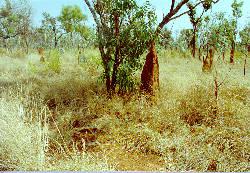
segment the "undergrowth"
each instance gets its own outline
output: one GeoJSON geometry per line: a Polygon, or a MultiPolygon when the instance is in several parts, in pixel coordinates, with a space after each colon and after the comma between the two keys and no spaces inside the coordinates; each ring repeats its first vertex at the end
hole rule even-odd
{"type": "MultiPolygon", "coordinates": [[[[55,54],[55,65],[50,66],[50,71],[43,70],[46,64],[40,64],[38,55],[30,55],[26,58],[20,59],[1,57],[4,61],[0,62],[1,81],[0,86],[1,123],[0,130],[0,170],[81,170],[85,171],[102,170],[137,170],[160,171],[218,171],[222,172],[235,171],[249,171],[250,153],[249,139],[250,87],[250,81],[242,76],[240,65],[232,67],[225,83],[220,88],[217,100],[214,95],[214,83],[212,74],[202,74],[200,61],[186,58],[178,58],[179,53],[167,51],[162,53],[160,74],[161,89],[157,97],[153,99],[134,90],[132,94],[115,96],[111,99],[107,97],[103,84],[99,82],[102,71],[97,52],[86,51],[89,58],[77,65],[77,57],[74,53],[55,54]],[[31,67],[29,63],[34,65],[35,70],[31,67]],[[60,54],[60,63],[58,59],[60,54]]],[[[224,65],[220,67],[226,72],[228,68],[224,65]]],[[[135,74],[139,80],[139,74],[135,74]]]]}

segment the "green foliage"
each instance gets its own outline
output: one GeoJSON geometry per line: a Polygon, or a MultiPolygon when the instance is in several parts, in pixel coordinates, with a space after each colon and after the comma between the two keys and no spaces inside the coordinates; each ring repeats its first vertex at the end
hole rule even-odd
{"type": "Polygon", "coordinates": [[[224,13],[217,13],[212,16],[206,16],[202,22],[201,24],[201,28],[199,32],[199,42],[201,46],[202,47],[206,48],[207,47],[214,47],[219,53],[223,52],[230,47],[231,41],[233,38],[232,31],[232,27],[229,20],[227,19],[226,18],[224,13]]]}
{"type": "Polygon", "coordinates": [[[243,5],[243,1],[238,2],[237,0],[234,0],[231,6],[233,11],[233,16],[237,19],[241,17],[242,17],[242,9],[241,9],[243,5]]]}
{"type": "Polygon", "coordinates": [[[237,0],[235,0],[232,4],[233,17],[229,19],[227,19],[224,13],[217,13],[211,16],[206,16],[202,22],[200,31],[199,32],[199,44],[204,48],[214,47],[219,53],[225,52],[228,48],[234,49],[234,46],[236,42],[236,38],[238,33],[237,26],[238,28],[238,20],[242,15],[241,6],[242,8],[243,3],[241,2],[238,3],[237,0]]]}
{"type": "Polygon", "coordinates": [[[55,28],[57,24],[57,20],[54,16],[53,18],[49,13],[44,12],[43,14],[43,18],[42,23],[43,29],[47,29],[51,30],[55,28]]]}
{"type": "Polygon", "coordinates": [[[28,69],[30,72],[35,74],[38,73],[39,70],[37,65],[36,65],[30,61],[28,63],[28,69]]]}
{"type": "Polygon", "coordinates": [[[113,85],[118,84],[120,90],[126,89],[127,87],[122,85],[127,83],[125,81],[129,83],[128,79],[132,78],[131,74],[132,74],[141,67],[140,61],[140,57],[144,52],[147,48],[148,44],[154,37],[154,28],[156,20],[156,16],[150,5],[148,1],[142,6],[138,5],[135,0],[127,0],[123,1],[115,0],[110,0],[100,1],[96,0],[94,3],[94,8],[98,16],[98,20],[103,21],[99,25],[97,29],[98,43],[101,49],[101,53],[103,64],[105,71],[106,80],[111,77],[116,78],[116,74],[119,74],[119,78],[116,79],[118,80],[115,84],[113,80],[113,85]],[[129,67],[131,70],[124,70],[125,67],[129,67]],[[121,74],[119,71],[122,69],[121,74]],[[129,66],[125,65],[129,63],[129,66]]]}
{"type": "Polygon", "coordinates": [[[45,62],[38,64],[35,63],[30,61],[28,63],[28,68],[29,72],[36,74],[40,73],[44,74],[52,72],[56,73],[60,73],[61,71],[62,63],[61,59],[61,55],[60,53],[57,49],[53,49],[47,54],[45,58],[46,60],[45,62]]]}
{"type": "Polygon", "coordinates": [[[135,90],[136,84],[140,83],[139,82],[135,75],[135,71],[133,66],[127,62],[126,62],[121,65],[117,76],[118,80],[119,90],[120,93],[127,92],[125,91],[131,92],[135,90]]]}
{"type": "Polygon", "coordinates": [[[167,29],[168,28],[163,28],[163,30],[161,32],[159,40],[159,44],[164,48],[165,48],[165,49],[170,47],[171,49],[172,44],[174,41],[173,37],[172,36],[172,31],[167,29]]]}
{"type": "Polygon", "coordinates": [[[246,47],[246,46],[250,44],[250,23],[249,23],[243,28],[244,29],[239,32],[239,33],[241,41],[240,43],[241,45],[246,47]]]}
{"type": "Polygon", "coordinates": [[[181,50],[188,49],[191,45],[191,44],[193,33],[192,29],[183,29],[183,31],[182,29],[178,38],[177,37],[177,42],[179,47],[181,50]]]}
{"type": "Polygon", "coordinates": [[[230,23],[228,27],[229,38],[231,41],[232,42],[236,42],[236,37],[238,32],[237,30],[238,24],[238,20],[241,16],[242,18],[242,9],[241,9],[243,5],[243,2],[239,2],[236,0],[234,0],[231,6],[232,7],[233,17],[230,21],[229,23],[230,23]]]}
{"type": "Polygon", "coordinates": [[[46,65],[48,70],[50,70],[56,73],[60,73],[61,69],[61,63],[60,56],[61,56],[58,50],[54,49],[53,51],[52,49],[47,58],[47,60],[46,65]]]}
{"type": "Polygon", "coordinates": [[[0,38],[4,39],[5,40],[16,37],[18,35],[22,35],[22,36],[26,35],[30,27],[30,21],[31,11],[27,1],[23,0],[24,1],[16,1],[4,0],[3,4],[0,8],[0,38]]]}
{"type": "Polygon", "coordinates": [[[66,6],[62,8],[61,14],[58,18],[59,21],[61,22],[64,29],[67,33],[70,33],[78,31],[78,32],[82,32],[86,29],[83,27],[83,23],[87,18],[82,12],[79,6],[66,6]]]}

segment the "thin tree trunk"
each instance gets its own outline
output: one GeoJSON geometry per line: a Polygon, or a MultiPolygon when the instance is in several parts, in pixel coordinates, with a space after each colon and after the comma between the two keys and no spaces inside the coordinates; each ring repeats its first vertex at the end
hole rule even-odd
{"type": "Polygon", "coordinates": [[[201,48],[200,46],[198,52],[199,56],[198,54],[199,58],[200,62],[202,60],[201,57],[201,48]]]}
{"type": "Polygon", "coordinates": [[[27,37],[25,37],[25,41],[26,49],[26,54],[30,53],[29,52],[29,45],[27,37]]]}
{"type": "Polygon", "coordinates": [[[112,79],[111,83],[111,87],[112,93],[115,93],[115,91],[117,80],[117,76],[118,70],[120,63],[121,59],[120,52],[119,35],[120,33],[119,22],[119,18],[118,14],[114,14],[115,28],[115,34],[117,42],[116,46],[115,55],[115,61],[113,67],[112,79]]]}
{"type": "MultiPolygon", "coordinates": [[[[112,78],[111,87],[112,93],[116,92],[115,91],[117,80],[117,76],[119,64],[119,62],[115,62],[113,68],[112,78]]],[[[117,58],[116,59],[117,61],[117,58]]]]}
{"type": "Polygon", "coordinates": [[[247,59],[245,57],[244,64],[244,76],[246,76],[246,69],[247,59]]]}
{"type": "Polygon", "coordinates": [[[105,75],[106,87],[107,92],[110,93],[111,89],[111,85],[110,72],[109,74],[110,71],[108,67],[106,65],[105,69],[105,73],[104,71],[105,75]]]}
{"type": "Polygon", "coordinates": [[[192,54],[193,58],[195,58],[196,52],[196,29],[197,31],[196,26],[194,26],[193,31],[192,45],[192,54]]]}
{"type": "Polygon", "coordinates": [[[3,44],[5,49],[8,50],[7,41],[7,39],[3,39],[3,44]]]}
{"type": "Polygon", "coordinates": [[[101,54],[102,62],[104,67],[104,71],[106,86],[107,93],[110,95],[111,93],[111,85],[110,70],[109,64],[108,63],[110,58],[111,60],[110,52],[112,52],[108,49],[106,53],[105,54],[104,47],[100,42],[99,44],[99,50],[101,54]]]}
{"type": "Polygon", "coordinates": [[[235,46],[235,41],[232,41],[231,47],[230,58],[230,63],[233,64],[234,62],[235,46]]]}
{"type": "Polygon", "coordinates": [[[223,51],[222,54],[222,59],[224,63],[225,60],[225,51],[223,51]]]}

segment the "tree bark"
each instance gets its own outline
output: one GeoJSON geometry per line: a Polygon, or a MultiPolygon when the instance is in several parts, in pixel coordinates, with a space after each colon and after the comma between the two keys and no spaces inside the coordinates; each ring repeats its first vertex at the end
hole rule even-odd
{"type": "Polygon", "coordinates": [[[223,50],[222,55],[222,59],[224,63],[225,60],[225,50],[223,50]]]}
{"type": "Polygon", "coordinates": [[[108,63],[110,58],[111,60],[110,53],[111,49],[110,51],[109,48],[105,54],[104,47],[100,42],[99,46],[99,50],[101,54],[102,62],[104,67],[104,71],[105,79],[107,94],[108,92],[110,95],[111,91],[111,85],[110,70],[109,64],[108,63]]]}
{"type": "Polygon", "coordinates": [[[234,62],[235,48],[235,41],[232,41],[231,46],[230,59],[230,63],[233,64],[234,62]]]}
{"type": "Polygon", "coordinates": [[[117,80],[117,76],[118,70],[120,63],[121,59],[120,54],[120,47],[119,38],[120,30],[119,21],[119,17],[118,13],[116,14],[115,12],[114,16],[115,30],[115,32],[114,30],[115,36],[117,41],[115,51],[115,61],[113,67],[112,79],[111,83],[111,87],[112,93],[115,93],[115,91],[117,80]]]}
{"type": "Polygon", "coordinates": [[[194,59],[196,55],[196,35],[197,29],[196,28],[198,27],[194,26],[193,31],[192,45],[192,55],[194,59]]]}
{"type": "Polygon", "coordinates": [[[244,76],[246,76],[246,69],[247,59],[245,57],[244,64],[244,76]]]}
{"type": "Polygon", "coordinates": [[[25,35],[25,39],[23,40],[25,40],[26,50],[26,54],[30,53],[29,52],[29,43],[27,37],[25,35]]]}

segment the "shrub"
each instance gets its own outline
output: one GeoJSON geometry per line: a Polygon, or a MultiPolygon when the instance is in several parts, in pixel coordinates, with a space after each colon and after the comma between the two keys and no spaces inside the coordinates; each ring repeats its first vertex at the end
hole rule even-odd
{"type": "Polygon", "coordinates": [[[61,63],[60,56],[61,56],[58,50],[53,50],[49,53],[46,64],[47,69],[52,71],[56,73],[60,73],[61,69],[61,63]]]}
{"type": "Polygon", "coordinates": [[[183,99],[180,100],[180,106],[179,104],[180,114],[180,118],[185,122],[191,126],[198,124],[201,125],[201,124],[205,124],[209,126],[213,125],[213,124],[218,112],[217,111],[218,108],[216,104],[216,101],[212,93],[207,89],[205,87],[199,86],[200,87],[191,88],[189,92],[185,95],[183,99]]]}

